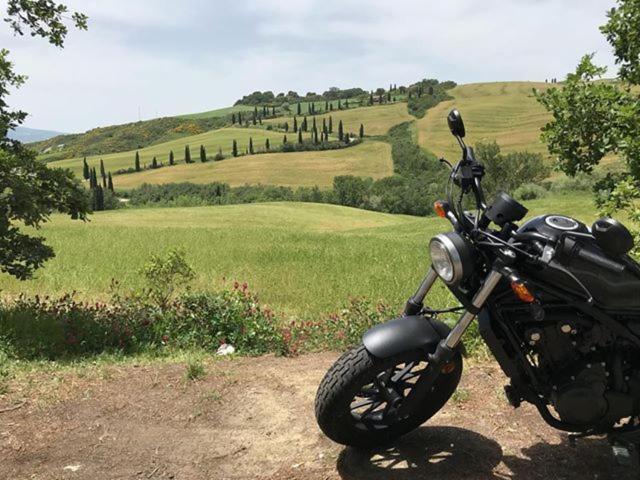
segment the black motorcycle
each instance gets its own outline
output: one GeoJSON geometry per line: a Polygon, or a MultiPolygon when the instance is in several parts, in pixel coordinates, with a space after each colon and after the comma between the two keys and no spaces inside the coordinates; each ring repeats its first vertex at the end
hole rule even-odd
{"type": "Polygon", "coordinates": [[[384,444],[414,429],[438,412],[456,390],[463,369],[461,337],[477,316],[479,332],[511,383],[504,388],[509,403],[516,408],[524,401],[534,404],[547,424],[576,436],[607,434],[617,439],[640,437],[640,266],[627,254],[633,247],[633,236],[621,223],[608,217],[596,221],[590,229],[578,220],[560,215],[541,215],[518,226],[528,209],[505,193],[499,193],[491,205],[486,204],[482,188],[484,168],[474,157],[473,149],[464,144],[465,128],[458,110],[452,110],[446,119],[462,150],[462,159],[451,168],[446,200],[435,203],[436,214],[451,221],[453,231],[435,236],[430,242],[431,267],[416,293],[407,302],[402,316],[373,328],[364,334],[362,344],[343,354],[326,374],[318,389],[315,406],[318,424],[328,437],[341,444],[362,447],[384,444]],[[423,305],[424,298],[439,277],[462,305],[458,309],[434,310],[423,305]],[[452,329],[436,318],[439,314],[456,310],[463,312],[452,329]]]}

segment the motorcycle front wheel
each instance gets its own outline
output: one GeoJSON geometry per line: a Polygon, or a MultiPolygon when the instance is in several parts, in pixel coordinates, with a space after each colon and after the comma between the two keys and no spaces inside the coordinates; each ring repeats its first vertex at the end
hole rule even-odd
{"type": "Polygon", "coordinates": [[[396,412],[428,365],[423,351],[409,351],[384,359],[375,358],[361,345],[343,354],[328,371],[319,386],[315,402],[315,412],[318,425],[327,436],[338,443],[356,447],[371,447],[385,444],[415,429],[439,411],[455,391],[462,373],[462,358],[459,353],[445,366],[429,392],[417,403],[418,407],[400,417],[396,412]]]}

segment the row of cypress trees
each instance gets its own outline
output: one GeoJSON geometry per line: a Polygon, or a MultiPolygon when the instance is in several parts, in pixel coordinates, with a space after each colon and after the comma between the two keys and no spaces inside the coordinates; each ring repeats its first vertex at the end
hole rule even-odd
{"type": "Polygon", "coordinates": [[[103,160],[100,160],[100,176],[101,180],[98,179],[98,175],[95,167],[90,167],[85,156],[83,160],[83,178],[88,181],[91,194],[92,209],[95,211],[100,211],[105,209],[105,191],[108,190],[112,193],[114,193],[114,186],[111,172],[106,172],[103,160]]]}

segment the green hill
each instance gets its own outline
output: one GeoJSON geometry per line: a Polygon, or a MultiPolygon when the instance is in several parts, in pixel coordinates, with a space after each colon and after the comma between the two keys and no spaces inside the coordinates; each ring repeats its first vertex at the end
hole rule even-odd
{"type": "MultiPolygon", "coordinates": [[[[112,154],[91,156],[86,159],[90,166],[98,166],[100,159],[104,161],[106,170],[114,172],[120,169],[126,169],[134,166],[135,152],[139,152],[141,165],[150,165],[155,155],[158,161],[167,164],[170,151],[174,152],[176,162],[184,162],[185,145],[190,146],[192,160],[199,161],[199,145],[204,145],[207,150],[208,157],[213,158],[220,147],[225,155],[230,155],[234,138],[238,143],[239,152],[244,152],[248,147],[250,138],[252,138],[256,150],[264,148],[265,141],[268,137],[273,145],[280,145],[284,135],[278,132],[268,131],[264,129],[238,128],[225,128],[189,136],[183,137],[137,150],[130,150],[112,154]]],[[[78,176],[82,176],[82,165],[83,157],[77,157],[50,163],[54,167],[70,168],[78,176]]]]}
{"type": "Polygon", "coordinates": [[[145,121],[112,126],[95,128],[84,133],[59,135],[41,142],[30,143],[30,146],[39,153],[42,161],[49,162],[76,157],[96,155],[104,155],[114,152],[120,152],[144,148],[151,145],[205,132],[223,127],[230,122],[225,118],[185,119],[174,117],[167,117],[145,121]]]}

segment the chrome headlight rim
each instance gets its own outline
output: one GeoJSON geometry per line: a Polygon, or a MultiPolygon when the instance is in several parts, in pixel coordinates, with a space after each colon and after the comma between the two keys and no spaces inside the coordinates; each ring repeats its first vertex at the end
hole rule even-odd
{"type": "Polygon", "coordinates": [[[452,274],[450,279],[443,276],[443,272],[438,269],[432,262],[432,267],[441,279],[448,285],[455,285],[461,282],[465,276],[465,253],[467,245],[463,238],[456,234],[457,239],[461,244],[460,246],[456,245],[457,242],[452,239],[451,235],[445,234],[439,234],[432,238],[430,242],[430,253],[433,258],[433,244],[438,243],[446,253],[451,266],[452,274]],[[460,250],[465,248],[465,252],[460,250]]]}

